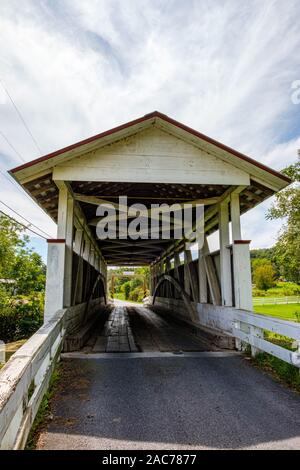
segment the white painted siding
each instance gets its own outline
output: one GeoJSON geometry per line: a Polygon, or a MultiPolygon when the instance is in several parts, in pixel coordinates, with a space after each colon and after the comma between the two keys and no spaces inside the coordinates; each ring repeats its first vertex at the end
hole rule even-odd
{"type": "Polygon", "coordinates": [[[153,127],[137,134],[79,157],[75,157],[72,161],[61,164],[54,169],[54,179],[99,181],[152,182],[215,184],[249,184],[249,176],[245,172],[198,148],[157,128],[153,127]]]}

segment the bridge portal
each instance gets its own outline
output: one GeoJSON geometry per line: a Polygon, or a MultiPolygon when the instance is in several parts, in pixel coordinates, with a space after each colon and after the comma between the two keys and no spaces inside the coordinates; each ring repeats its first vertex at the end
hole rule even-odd
{"type": "Polygon", "coordinates": [[[57,224],[57,239],[49,240],[45,313],[45,323],[60,309],[74,307],[67,320],[67,335],[71,336],[80,328],[93,323],[92,319],[107,300],[106,283],[108,266],[134,266],[149,265],[151,272],[151,304],[167,309],[172,315],[194,327],[232,334],[233,313],[236,309],[252,311],[252,303],[249,240],[242,240],[240,216],[287,185],[289,181],[287,177],[236,151],[158,112],[154,112],[145,116],[15,168],[11,174],[57,224]],[[174,213],[168,214],[169,230],[159,225],[165,216],[164,211],[155,218],[156,225],[151,237],[148,217],[153,206],[160,207],[167,205],[181,209],[190,205],[193,230],[200,232],[199,243],[190,249],[191,241],[186,234],[178,237],[177,223],[174,213]],[[99,240],[98,228],[115,209],[115,236],[99,240]],[[128,228],[133,221],[129,211],[124,217],[124,199],[128,207],[134,207],[140,217],[139,236],[135,238],[128,236],[128,228]],[[218,249],[209,250],[208,236],[218,231],[218,249]],[[196,205],[201,206],[201,228],[197,220],[196,205]],[[99,214],[99,206],[105,209],[99,214]]]}

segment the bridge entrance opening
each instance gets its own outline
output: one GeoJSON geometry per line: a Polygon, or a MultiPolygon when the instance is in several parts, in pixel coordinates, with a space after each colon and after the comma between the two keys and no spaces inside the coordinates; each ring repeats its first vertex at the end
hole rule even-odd
{"type": "Polygon", "coordinates": [[[11,171],[13,176],[57,224],[57,238],[49,240],[48,253],[45,316],[45,324],[63,309],[66,336],[64,350],[79,350],[83,348],[110,352],[160,350],[172,351],[201,349],[208,347],[235,347],[234,336],[240,329],[240,322],[236,320],[238,312],[252,311],[252,294],[249,240],[242,240],[240,216],[289,184],[289,179],[280,173],[158,112],[155,112],[28,163],[11,171]],[[107,304],[110,294],[107,285],[108,268],[114,266],[149,266],[148,307],[139,305],[125,305],[116,301],[112,307],[107,304]],[[215,233],[215,246],[209,243],[209,237],[215,233]],[[176,213],[181,213],[181,227],[176,213]]]}
{"type": "Polygon", "coordinates": [[[171,317],[166,309],[151,306],[146,307],[142,305],[116,300],[104,314],[102,312],[98,322],[93,329],[90,337],[80,351],[86,354],[108,353],[171,352],[176,353],[196,351],[200,351],[219,350],[216,346],[210,342],[208,338],[197,336],[197,332],[191,326],[175,320],[171,317]]]}

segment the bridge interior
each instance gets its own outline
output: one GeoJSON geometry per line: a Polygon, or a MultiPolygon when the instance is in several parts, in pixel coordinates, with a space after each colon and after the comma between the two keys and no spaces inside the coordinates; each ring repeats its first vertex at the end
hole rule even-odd
{"type": "Polygon", "coordinates": [[[169,316],[167,311],[158,307],[144,307],[141,305],[115,300],[113,305],[100,315],[99,320],[93,329],[89,338],[80,350],[83,354],[113,353],[148,352],[167,352],[180,353],[190,351],[201,351],[218,350],[218,348],[202,335],[202,337],[196,335],[194,330],[188,325],[169,316]]]}

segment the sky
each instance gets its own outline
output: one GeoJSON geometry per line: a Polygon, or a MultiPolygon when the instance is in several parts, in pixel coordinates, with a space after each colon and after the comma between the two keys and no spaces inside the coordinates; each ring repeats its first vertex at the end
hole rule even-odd
{"type": "MultiPolygon", "coordinates": [[[[0,0],[0,199],[50,235],[56,237],[56,226],[49,217],[4,175],[8,169],[120,124],[153,111],[158,110],[278,170],[296,161],[300,142],[300,100],[291,99],[300,78],[300,0],[227,0],[37,0],[0,0]],[[24,118],[34,139],[29,134],[13,106],[4,88],[8,91],[24,118]]],[[[273,246],[282,221],[266,221],[265,214],[273,200],[269,200],[242,217],[243,238],[252,240],[251,248],[273,246]]],[[[32,244],[45,258],[46,242],[33,237],[32,244]]],[[[0,208],[11,214],[1,203],[0,208]]]]}

